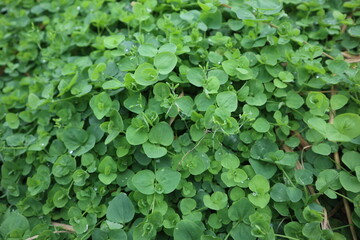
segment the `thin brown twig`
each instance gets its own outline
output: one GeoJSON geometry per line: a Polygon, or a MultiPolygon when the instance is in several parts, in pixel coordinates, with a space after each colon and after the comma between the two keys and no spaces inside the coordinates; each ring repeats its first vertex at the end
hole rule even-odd
{"type": "Polygon", "coordinates": [[[272,27],[276,29],[280,28],[276,25],[269,22],[267,22],[265,23],[272,27]]]}
{"type": "Polygon", "coordinates": [[[341,30],[341,34],[344,34],[347,29],[347,25],[343,24],[345,25],[342,25],[341,30]]]}
{"type": "MultiPolygon", "coordinates": [[[[356,231],[353,225],[352,217],[350,206],[348,200],[344,198],[342,198],[342,199],[344,206],[346,215],[349,225],[353,240],[357,240],[357,236],[356,231]]],[[[335,152],[334,155],[334,160],[336,164],[336,169],[340,170],[341,168],[341,162],[339,154],[339,152],[335,152]]],[[[330,113],[329,114],[329,123],[332,124],[334,123],[334,119],[336,115],[336,111],[331,109],[330,113]]],[[[333,96],[336,94],[334,86],[333,85],[331,89],[332,91],[331,96],[333,96]]]]}
{"type": "Polygon", "coordinates": [[[231,10],[232,6],[225,4],[221,4],[221,6],[228,8],[230,8],[231,10]]]}
{"type": "MultiPolygon", "coordinates": [[[[333,60],[335,60],[335,58],[327,53],[326,52],[322,52],[323,55],[333,60]]],[[[306,41],[302,42],[305,44],[310,44],[306,41]]]]}
{"type": "Polygon", "coordinates": [[[340,53],[346,58],[350,58],[349,59],[353,58],[357,58],[359,56],[354,56],[347,52],[348,51],[344,51],[340,53]]]}
{"type": "Polygon", "coordinates": [[[335,58],[334,57],[330,55],[325,52],[322,53],[322,54],[327,57],[333,60],[335,60],[335,58]]]}
{"type": "Polygon", "coordinates": [[[70,232],[75,232],[74,228],[70,225],[60,223],[56,222],[52,222],[51,225],[53,225],[55,227],[59,227],[66,230],[70,232]]]}
{"type": "Polygon", "coordinates": [[[354,59],[356,58],[350,59],[345,59],[344,61],[348,63],[355,63],[360,62],[360,57],[358,58],[354,59]]]}
{"type": "Polygon", "coordinates": [[[311,143],[310,145],[302,136],[298,131],[293,131],[293,133],[292,131],[293,135],[297,137],[300,141],[300,146],[303,148],[300,150],[304,150],[307,149],[311,147],[311,143]]]}
{"type": "MultiPolygon", "coordinates": [[[[340,33],[343,34],[346,32],[348,25],[344,24],[343,26],[342,24],[341,31],[340,33]]],[[[352,17],[352,15],[350,15],[346,18],[351,19],[352,17]]]]}
{"type": "Polygon", "coordinates": [[[329,212],[328,216],[329,218],[336,214],[338,210],[342,207],[343,203],[344,202],[340,202],[329,212]]]}
{"type": "Polygon", "coordinates": [[[360,56],[358,55],[356,56],[352,55],[345,51],[345,52],[340,53],[345,57],[345,60],[343,60],[349,63],[353,63],[360,62],[360,56]]]}

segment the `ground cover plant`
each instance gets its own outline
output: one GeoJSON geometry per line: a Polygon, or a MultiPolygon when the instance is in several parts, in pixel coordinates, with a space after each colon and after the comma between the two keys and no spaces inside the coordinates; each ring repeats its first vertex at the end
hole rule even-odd
{"type": "Polygon", "coordinates": [[[141,0],[137,1],[93,0],[1,0],[0,5],[0,160],[1,167],[0,198],[0,239],[50,239],[217,240],[289,239],[294,240],[333,240],[358,239],[360,235],[360,56],[360,1],[318,0],[197,0],[141,0]]]}

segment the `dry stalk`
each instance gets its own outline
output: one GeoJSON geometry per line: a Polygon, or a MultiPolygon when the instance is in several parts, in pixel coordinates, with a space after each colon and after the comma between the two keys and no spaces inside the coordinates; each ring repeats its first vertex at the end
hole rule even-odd
{"type": "MultiPolygon", "coordinates": [[[[349,225],[353,240],[357,240],[357,236],[353,223],[351,215],[351,212],[350,205],[347,199],[343,198],[342,198],[346,214],[346,215],[349,225]]],[[[341,162],[339,154],[339,152],[335,152],[334,155],[334,160],[336,164],[336,169],[340,170],[341,168],[341,162]]],[[[331,110],[329,116],[329,123],[332,124],[333,124],[335,116],[336,116],[336,112],[335,110],[331,110]]],[[[331,91],[332,89],[331,96],[334,96],[336,93],[334,86],[332,86],[331,91]]]]}
{"type": "MultiPolygon", "coordinates": [[[[331,229],[330,222],[329,224],[328,214],[326,209],[324,206],[323,211],[323,218],[324,218],[321,224],[322,229],[331,229]]],[[[296,136],[303,139],[303,141],[304,142],[300,143],[303,150],[310,147],[311,145],[308,144],[305,139],[301,138],[303,137],[298,133],[297,132],[296,136]]],[[[316,192],[313,186],[309,185],[308,184],[307,188],[311,195],[315,195],[316,193],[316,192]]],[[[285,152],[293,152],[293,150],[288,146],[284,144],[282,147],[285,152]]],[[[298,160],[296,163],[296,167],[295,167],[297,170],[304,169],[304,167],[298,160]]],[[[320,201],[317,198],[316,200],[317,204],[321,205],[320,201]]]]}

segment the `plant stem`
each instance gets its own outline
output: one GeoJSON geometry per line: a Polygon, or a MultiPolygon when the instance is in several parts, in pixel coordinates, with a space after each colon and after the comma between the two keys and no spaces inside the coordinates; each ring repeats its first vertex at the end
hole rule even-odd
{"type": "Polygon", "coordinates": [[[197,212],[207,209],[207,207],[203,206],[205,207],[202,207],[193,211],[193,212],[197,212]]]}
{"type": "Polygon", "coordinates": [[[334,191],[336,195],[340,196],[345,199],[352,203],[353,203],[353,200],[352,200],[344,195],[335,191],[334,191]]]}
{"type": "MultiPolygon", "coordinates": [[[[350,226],[350,230],[352,235],[353,240],[357,240],[357,234],[355,229],[353,225],[352,216],[351,210],[349,205],[349,201],[353,203],[353,201],[345,196],[339,193],[335,192],[338,195],[343,197],[343,201],[347,219],[350,226]]],[[[336,168],[340,170],[341,168],[341,162],[340,157],[338,152],[335,152],[334,155],[334,160],[336,164],[336,168]]],[[[329,124],[333,124],[334,123],[334,119],[336,115],[336,111],[331,109],[330,113],[329,114],[329,124]]],[[[336,95],[336,91],[334,86],[332,86],[331,89],[331,96],[332,96],[336,95]]]]}
{"type": "Polygon", "coordinates": [[[284,238],[292,240],[300,240],[297,238],[295,238],[283,235],[279,234],[275,234],[275,236],[284,238]]]}
{"type": "Polygon", "coordinates": [[[286,170],[281,169],[281,170],[287,179],[288,179],[292,186],[296,188],[295,184],[293,183],[291,179],[285,171],[286,170]]]}
{"type": "Polygon", "coordinates": [[[181,160],[179,161],[178,166],[180,166],[183,161],[187,156],[187,155],[197,148],[205,137],[209,132],[207,129],[204,134],[194,147],[192,149],[185,153],[181,160]]]}
{"type": "Polygon", "coordinates": [[[239,220],[232,228],[225,237],[224,240],[227,240],[228,239],[230,235],[232,230],[241,222],[239,220]]]}

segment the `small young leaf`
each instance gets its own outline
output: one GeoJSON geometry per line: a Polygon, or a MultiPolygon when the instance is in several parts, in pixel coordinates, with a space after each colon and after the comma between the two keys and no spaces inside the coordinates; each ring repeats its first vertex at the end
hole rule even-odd
{"type": "Polygon", "coordinates": [[[107,93],[105,92],[103,92],[99,94],[92,97],[89,104],[95,115],[97,119],[101,119],[109,112],[112,105],[112,103],[111,99],[107,93]]]}

